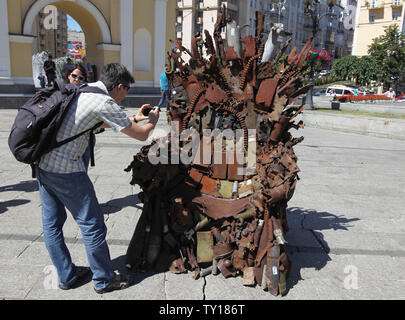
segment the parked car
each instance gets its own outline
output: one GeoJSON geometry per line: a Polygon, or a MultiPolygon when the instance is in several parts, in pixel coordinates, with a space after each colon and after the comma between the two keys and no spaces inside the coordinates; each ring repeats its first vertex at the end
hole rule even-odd
{"type": "Polygon", "coordinates": [[[326,96],[335,96],[348,95],[353,94],[354,96],[354,91],[355,89],[350,87],[344,86],[337,85],[333,86],[329,86],[326,91],[326,96]]]}
{"type": "Polygon", "coordinates": [[[313,90],[313,96],[325,96],[326,92],[327,89],[325,88],[317,88],[313,90]]]}
{"type": "Polygon", "coordinates": [[[323,71],[322,69],[319,73],[320,76],[326,76],[330,75],[330,71],[325,69],[323,71]]]}
{"type": "Polygon", "coordinates": [[[394,101],[405,102],[405,94],[403,94],[398,96],[394,99],[396,100],[394,101]]]}
{"type": "Polygon", "coordinates": [[[374,91],[371,89],[367,87],[359,87],[358,89],[360,94],[365,95],[370,95],[374,94],[374,91]]]}

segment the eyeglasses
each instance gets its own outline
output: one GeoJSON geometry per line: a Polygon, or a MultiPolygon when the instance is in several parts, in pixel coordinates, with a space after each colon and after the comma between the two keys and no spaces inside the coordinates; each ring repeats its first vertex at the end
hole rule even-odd
{"type": "Polygon", "coordinates": [[[71,75],[73,79],[79,79],[80,81],[84,81],[85,79],[85,77],[80,75],[74,74],[72,73],[71,75]]]}

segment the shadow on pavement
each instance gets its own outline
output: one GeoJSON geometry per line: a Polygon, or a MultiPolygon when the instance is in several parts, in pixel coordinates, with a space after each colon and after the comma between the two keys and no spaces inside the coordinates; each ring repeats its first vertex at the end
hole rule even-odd
{"type": "Polygon", "coordinates": [[[10,191],[14,191],[33,192],[38,191],[38,184],[36,180],[32,180],[28,181],[23,181],[17,184],[4,186],[0,186],[0,192],[10,191]]]}
{"type": "Polygon", "coordinates": [[[130,270],[125,267],[126,260],[126,256],[122,254],[122,256],[116,258],[112,260],[113,267],[114,271],[118,271],[118,273],[126,275],[131,281],[131,286],[139,284],[141,282],[147,278],[156,274],[158,273],[156,272],[150,271],[130,270]]]}
{"type": "Polygon", "coordinates": [[[138,209],[142,209],[143,208],[137,204],[141,203],[137,195],[129,195],[127,196],[122,198],[114,199],[100,205],[103,212],[103,214],[111,214],[116,213],[127,207],[133,207],[138,209]]]}
{"type": "Polygon", "coordinates": [[[12,200],[1,202],[0,203],[0,214],[1,214],[7,211],[9,207],[14,207],[18,206],[23,205],[30,202],[30,200],[22,199],[15,199],[17,200],[12,200]]]}
{"type": "MultiPolygon", "coordinates": [[[[0,186],[0,192],[14,191],[25,192],[33,192],[38,191],[38,185],[36,180],[33,180],[29,181],[23,181],[17,184],[12,185],[0,186]]],[[[0,202],[0,214],[1,214],[7,211],[9,207],[16,207],[30,202],[30,200],[22,199],[14,199],[12,200],[11,200],[0,202]]]]}
{"type": "Polygon", "coordinates": [[[287,247],[288,257],[292,264],[291,271],[287,283],[288,290],[295,286],[299,281],[303,279],[301,275],[301,269],[308,268],[319,270],[323,268],[331,259],[329,255],[330,249],[328,244],[325,240],[321,230],[348,230],[352,225],[350,223],[361,220],[358,218],[347,218],[343,215],[338,216],[328,212],[319,212],[315,210],[299,208],[300,207],[292,207],[287,209],[287,216],[290,230],[286,235],[288,243],[287,247]]]}

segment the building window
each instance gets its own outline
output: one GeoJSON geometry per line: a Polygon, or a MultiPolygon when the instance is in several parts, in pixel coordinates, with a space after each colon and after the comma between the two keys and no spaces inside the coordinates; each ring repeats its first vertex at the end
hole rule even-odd
{"type": "Polygon", "coordinates": [[[370,23],[371,23],[375,22],[376,14],[374,13],[370,13],[369,19],[370,23]]]}
{"type": "Polygon", "coordinates": [[[371,2],[371,6],[372,8],[376,8],[378,5],[378,0],[372,0],[371,2]]]}
{"type": "Polygon", "coordinates": [[[152,43],[152,39],[151,35],[148,30],[142,28],[135,31],[134,42],[134,58],[135,56],[134,66],[135,70],[140,71],[150,72],[151,70],[152,43]]]}
{"type": "Polygon", "coordinates": [[[394,10],[393,13],[393,19],[394,21],[398,20],[399,14],[398,10],[394,10]]]}

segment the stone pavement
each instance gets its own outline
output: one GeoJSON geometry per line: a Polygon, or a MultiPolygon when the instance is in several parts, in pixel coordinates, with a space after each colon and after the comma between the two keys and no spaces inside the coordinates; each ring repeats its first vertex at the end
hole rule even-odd
{"type": "MultiPolygon", "coordinates": [[[[289,231],[287,235],[289,257],[293,266],[288,282],[289,293],[284,297],[274,297],[259,287],[251,288],[242,286],[242,277],[225,279],[220,275],[194,280],[193,273],[178,275],[168,272],[155,274],[151,273],[134,273],[135,285],[125,290],[99,295],[94,292],[91,279],[86,279],[77,289],[66,291],[56,289],[51,263],[44,245],[41,222],[41,208],[37,184],[31,177],[30,167],[15,161],[8,148],[7,139],[17,110],[0,110],[1,127],[0,136],[0,299],[51,300],[218,300],[228,300],[381,299],[405,299],[405,275],[403,271],[405,263],[405,160],[405,141],[373,137],[313,128],[306,128],[297,132],[306,139],[295,147],[301,171],[295,194],[289,203],[288,214],[289,231]]],[[[107,238],[115,269],[124,272],[125,253],[141,212],[142,205],[137,197],[140,188],[129,186],[130,174],[123,171],[143,144],[124,135],[108,132],[97,136],[96,167],[90,169],[89,174],[94,184],[99,201],[104,211],[108,231],[107,238]]],[[[78,265],[88,265],[80,231],[70,216],[64,226],[64,234],[74,262],[78,265]]],[[[155,135],[162,135],[168,130],[163,112],[155,135]]],[[[127,109],[128,116],[134,114],[136,109],[127,109]]]]}

